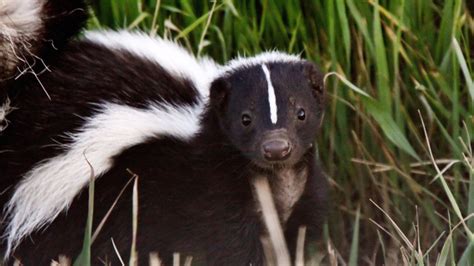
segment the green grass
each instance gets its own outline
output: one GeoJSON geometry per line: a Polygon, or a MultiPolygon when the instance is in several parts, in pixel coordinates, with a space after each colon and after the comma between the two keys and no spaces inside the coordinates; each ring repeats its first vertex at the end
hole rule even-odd
{"type": "Polygon", "coordinates": [[[474,211],[474,163],[472,145],[474,134],[474,87],[472,79],[474,70],[474,21],[462,0],[435,1],[387,0],[283,1],[259,0],[240,1],[224,0],[215,3],[203,1],[135,0],[101,0],[93,8],[95,16],[89,23],[90,28],[102,27],[140,29],[150,33],[175,39],[197,55],[208,55],[222,63],[240,54],[250,55],[273,48],[293,53],[302,53],[302,56],[319,64],[324,71],[338,73],[325,78],[329,96],[323,131],[318,139],[320,156],[331,183],[332,210],[326,229],[326,243],[332,243],[333,253],[319,248],[313,255],[350,264],[373,262],[393,263],[394,259],[407,264],[474,265],[474,219],[467,219],[474,211]]]}

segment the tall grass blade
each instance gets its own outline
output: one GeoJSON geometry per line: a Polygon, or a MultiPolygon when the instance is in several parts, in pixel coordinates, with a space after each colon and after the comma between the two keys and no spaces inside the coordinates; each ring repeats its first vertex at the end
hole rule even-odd
{"type": "Polygon", "coordinates": [[[443,188],[450,202],[455,214],[456,214],[462,223],[467,234],[468,238],[471,242],[474,241],[474,236],[473,234],[467,226],[464,221],[464,219],[461,211],[457,202],[456,201],[454,196],[445,180],[445,179],[441,173],[441,170],[440,170],[432,153],[431,147],[427,131],[420,111],[419,114],[422,123],[425,136],[426,142],[429,152],[429,154],[437,173],[441,176],[438,180],[440,180],[443,188]]]}
{"type": "Polygon", "coordinates": [[[81,251],[78,256],[74,261],[73,266],[86,266],[91,265],[91,246],[92,242],[91,240],[94,209],[94,194],[95,180],[94,182],[95,176],[93,167],[89,162],[84,153],[84,158],[90,169],[90,177],[88,193],[89,193],[87,218],[84,237],[83,244],[81,251]]]}
{"type": "Polygon", "coordinates": [[[373,42],[374,42],[369,33],[368,28],[367,22],[367,18],[362,15],[357,8],[353,0],[347,0],[346,3],[352,17],[355,21],[357,26],[361,33],[364,38],[365,42],[369,49],[370,55],[374,55],[375,50],[373,42]]]}
{"type": "Polygon", "coordinates": [[[376,120],[378,124],[382,129],[386,137],[394,144],[399,148],[404,151],[415,159],[419,161],[420,159],[415,151],[390,114],[388,110],[384,107],[382,107],[383,104],[377,101],[369,99],[362,99],[367,109],[367,112],[376,120]]]}
{"type": "MultiPolygon", "coordinates": [[[[195,20],[195,21],[185,28],[176,36],[176,40],[178,40],[187,36],[200,25],[206,22],[211,15],[213,11],[209,11],[200,17],[195,20]]],[[[215,8],[216,10],[219,9],[223,5],[221,4],[215,8]]]]}
{"type": "Polygon", "coordinates": [[[138,265],[138,261],[137,246],[136,242],[137,242],[138,219],[138,211],[139,207],[138,196],[138,177],[136,174],[132,174],[137,177],[135,177],[133,188],[132,203],[133,207],[132,208],[132,239],[130,255],[129,265],[132,266],[138,265]]]}
{"type": "Polygon", "coordinates": [[[457,265],[462,266],[470,266],[474,265],[474,241],[471,241],[468,246],[464,251],[460,259],[457,264],[457,265]]]}
{"type": "Polygon", "coordinates": [[[348,265],[351,266],[357,266],[358,264],[358,257],[359,251],[358,251],[360,243],[359,242],[360,221],[360,205],[357,209],[357,211],[353,228],[352,241],[350,250],[349,261],[348,265]]]}
{"type": "Polygon", "coordinates": [[[125,266],[125,264],[119,251],[118,250],[118,249],[113,239],[114,238],[111,238],[111,242],[114,249],[114,251],[119,261],[121,266],[125,266]]]}
{"type": "Polygon", "coordinates": [[[349,64],[350,61],[351,43],[350,29],[346,10],[345,1],[343,0],[336,0],[336,8],[338,12],[339,18],[339,24],[341,31],[343,42],[345,54],[346,63],[349,64]]]}
{"type": "Polygon", "coordinates": [[[343,76],[340,74],[336,72],[331,72],[327,74],[326,74],[324,78],[324,83],[326,86],[327,82],[327,78],[328,78],[333,75],[334,75],[340,79],[343,83],[355,92],[365,97],[372,99],[372,97],[363,90],[359,88],[348,80],[343,76]]]}
{"type": "MultiPolygon", "coordinates": [[[[379,9],[375,7],[374,10],[374,20],[373,25],[374,29],[374,33],[375,61],[376,71],[377,89],[379,93],[380,104],[379,107],[382,107],[390,115],[392,111],[392,99],[390,87],[389,83],[390,75],[386,56],[387,52],[385,46],[380,16],[379,9]]],[[[376,0],[376,5],[378,5],[378,0],[376,0]]]]}
{"type": "Polygon", "coordinates": [[[436,265],[437,266],[443,266],[448,265],[447,263],[449,255],[449,252],[451,248],[452,242],[451,233],[448,238],[447,237],[439,254],[437,258],[436,265]]]}
{"type": "Polygon", "coordinates": [[[467,65],[465,58],[458,42],[454,37],[452,40],[452,46],[456,54],[460,66],[465,79],[466,84],[471,98],[471,105],[473,105],[474,103],[474,83],[467,65]]]}

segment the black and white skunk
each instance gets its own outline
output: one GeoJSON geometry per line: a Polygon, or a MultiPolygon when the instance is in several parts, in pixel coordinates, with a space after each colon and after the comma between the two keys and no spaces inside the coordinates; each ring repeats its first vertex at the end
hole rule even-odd
{"type": "MultiPolygon", "coordinates": [[[[290,250],[294,250],[298,228],[306,224],[309,238],[317,237],[322,225],[326,206],[326,181],[318,164],[313,144],[321,123],[324,106],[323,76],[313,64],[298,57],[277,52],[269,52],[248,58],[238,58],[221,67],[208,58],[197,59],[175,43],[138,33],[122,32],[87,32],[81,40],[68,41],[70,37],[76,34],[86,19],[83,0],[2,0],[0,6],[0,30],[9,29],[8,37],[0,32],[0,63],[8,70],[1,84],[12,110],[6,117],[10,125],[0,134],[0,200],[4,207],[2,228],[4,259],[16,258],[26,265],[48,264],[60,254],[74,259],[81,249],[86,221],[88,194],[82,191],[88,186],[91,173],[97,178],[95,188],[94,229],[98,225],[130,178],[129,170],[138,175],[139,206],[137,246],[141,264],[147,264],[149,252],[158,252],[165,262],[169,262],[173,252],[194,256],[193,261],[201,261],[213,265],[264,265],[264,255],[260,238],[265,232],[260,211],[250,184],[253,178],[264,176],[268,178],[278,213],[290,250]],[[11,53],[24,41],[22,36],[28,36],[29,52],[21,61],[11,53]],[[2,49],[7,46],[10,39],[16,48],[2,49]],[[29,14],[27,24],[23,23],[24,14],[29,14]],[[37,62],[33,68],[29,62],[37,62]]],[[[132,238],[132,188],[127,186],[92,246],[94,264],[118,260],[111,239],[122,257],[129,257],[132,238]]]]}

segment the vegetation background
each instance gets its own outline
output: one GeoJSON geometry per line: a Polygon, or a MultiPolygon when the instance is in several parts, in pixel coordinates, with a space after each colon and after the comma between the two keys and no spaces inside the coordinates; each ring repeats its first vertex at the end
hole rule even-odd
{"type": "Polygon", "coordinates": [[[324,244],[310,251],[308,263],[317,264],[322,261],[334,265],[379,264],[438,265],[474,265],[474,161],[472,139],[474,135],[474,20],[471,0],[315,0],[309,1],[287,0],[209,1],[173,0],[94,0],[93,16],[89,23],[89,28],[140,29],[152,35],[164,36],[178,41],[198,56],[207,55],[222,63],[238,55],[252,55],[265,50],[275,49],[298,54],[319,64],[328,75],[325,79],[329,96],[324,128],[318,139],[320,156],[331,184],[331,212],[325,230],[324,244]]]}

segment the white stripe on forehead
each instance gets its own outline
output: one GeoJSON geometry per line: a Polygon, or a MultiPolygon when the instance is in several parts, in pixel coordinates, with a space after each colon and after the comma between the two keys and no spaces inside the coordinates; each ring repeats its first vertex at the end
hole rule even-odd
{"type": "Polygon", "coordinates": [[[262,63],[262,68],[265,75],[267,81],[268,91],[268,97],[270,109],[270,117],[273,124],[276,124],[278,119],[277,114],[277,106],[275,93],[274,88],[271,81],[270,72],[266,65],[262,63]]]}

